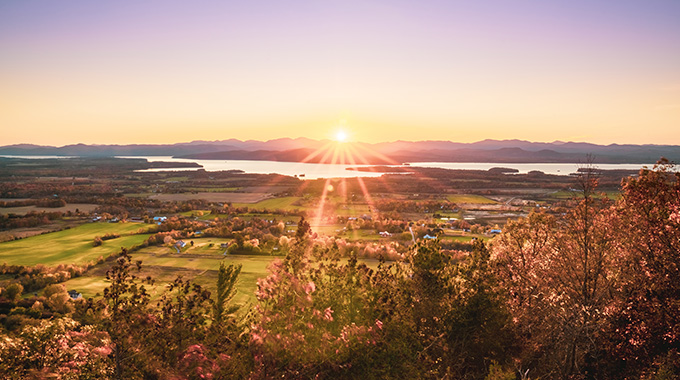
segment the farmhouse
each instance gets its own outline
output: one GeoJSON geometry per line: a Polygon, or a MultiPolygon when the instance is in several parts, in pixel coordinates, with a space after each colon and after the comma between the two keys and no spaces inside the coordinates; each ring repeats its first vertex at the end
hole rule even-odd
{"type": "Polygon", "coordinates": [[[164,222],[167,221],[167,217],[163,216],[157,216],[153,218],[153,220],[154,222],[159,225],[164,222]]]}
{"type": "Polygon", "coordinates": [[[76,300],[82,298],[82,294],[78,292],[75,290],[69,290],[68,293],[70,297],[72,300],[76,300]]]}

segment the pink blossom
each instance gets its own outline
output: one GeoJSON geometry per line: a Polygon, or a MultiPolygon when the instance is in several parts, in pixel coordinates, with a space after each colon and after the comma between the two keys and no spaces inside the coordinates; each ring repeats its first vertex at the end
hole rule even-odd
{"type": "Polygon", "coordinates": [[[108,356],[113,351],[107,346],[103,346],[105,347],[98,347],[93,350],[94,353],[99,355],[102,356],[108,356]]]}
{"type": "Polygon", "coordinates": [[[334,311],[329,307],[327,307],[324,311],[324,318],[329,321],[333,321],[333,319],[332,315],[334,311]]]}
{"type": "Polygon", "coordinates": [[[380,320],[376,320],[375,325],[380,329],[382,329],[383,324],[380,320]]]}
{"type": "Polygon", "coordinates": [[[316,288],[314,282],[310,281],[304,286],[304,290],[306,294],[309,294],[315,291],[316,288]]]}

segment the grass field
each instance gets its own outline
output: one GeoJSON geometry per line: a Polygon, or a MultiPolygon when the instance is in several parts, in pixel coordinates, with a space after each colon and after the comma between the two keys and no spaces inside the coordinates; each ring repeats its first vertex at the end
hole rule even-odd
{"type": "MultiPolygon", "coordinates": [[[[561,190],[550,194],[551,197],[557,199],[561,199],[582,198],[582,192],[575,191],[561,190]]],[[[604,195],[610,199],[615,200],[620,199],[621,195],[620,191],[603,191],[604,195]]],[[[602,192],[595,192],[594,197],[598,199],[602,197],[602,192]]]]}
{"type": "Polygon", "coordinates": [[[74,228],[13,241],[0,243],[0,263],[6,263],[12,265],[30,265],[43,264],[49,266],[60,264],[82,264],[96,260],[101,256],[106,256],[119,251],[121,247],[129,247],[143,242],[149,235],[147,234],[133,235],[141,229],[145,229],[151,225],[135,223],[89,223],[74,228]],[[108,233],[121,234],[119,238],[104,241],[101,246],[93,247],[94,236],[102,236],[108,233]]]}
{"type": "Polygon", "coordinates": [[[480,195],[470,194],[453,194],[446,197],[451,202],[459,204],[465,203],[470,204],[496,204],[499,202],[480,195]]]}
{"type": "Polygon", "coordinates": [[[257,209],[267,209],[276,210],[293,211],[306,209],[306,207],[294,205],[294,203],[301,198],[299,197],[294,197],[289,197],[273,198],[259,201],[255,203],[237,202],[232,203],[232,206],[237,207],[247,207],[257,209]]]}
{"type": "MultiPolygon", "coordinates": [[[[142,260],[142,277],[149,275],[155,279],[155,285],[149,288],[152,295],[159,296],[167,284],[171,282],[180,274],[184,279],[189,279],[213,291],[216,285],[218,269],[222,260],[227,264],[242,265],[237,293],[235,300],[240,303],[251,303],[255,300],[254,295],[258,278],[266,277],[268,273],[267,268],[277,256],[259,255],[223,255],[224,249],[219,246],[223,239],[214,239],[202,238],[193,240],[195,245],[186,247],[179,255],[175,250],[168,247],[148,247],[132,253],[133,260],[142,260]]],[[[90,271],[84,276],[72,279],[63,284],[69,289],[74,289],[81,293],[86,298],[95,296],[101,293],[108,283],[105,279],[105,272],[110,263],[105,263],[90,271]]]]}
{"type": "Polygon", "coordinates": [[[241,188],[235,187],[183,187],[182,189],[185,191],[194,192],[192,191],[201,192],[232,192],[237,191],[241,188]]]}
{"type": "MultiPolygon", "coordinates": [[[[165,289],[167,284],[171,282],[180,274],[184,280],[190,280],[212,291],[216,288],[219,267],[221,262],[242,266],[234,302],[253,305],[256,301],[255,294],[258,279],[266,277],[269,273],[268,268],[273,261],[282,257],[263,255],[231,255],[223,256],[224,249],[219,247],[220,239],[194,239],[194,247],[188,247],[179,254],[174,250],[167,247],[147,247],[132,254],[133,260],[142,260],[142,271],[137,275],[141,277],[152,276],[156,283],[152,286],[146,286],[153,298],[159,297],[165,289]]],[[[76,290],[82,294],[85,298],[94,297],[98,294],[102,294],[104,288],[109,284],[105,277],[105,271],[112,263],[105,263],[93,269],[83,276],[69,280],[64,283],[67,288],[76,290]]],[[[372,268],[376,269],[379,261],[371,259],[363,259],[359,260],[372,268]]]]}
{"type": "Polygon", "coordinates": [[[45,207],[31,206],[9,207],[0,207],[0,214],[12,214],[23,215],[29,212],[61,212],[65,213],[69,211],[74,212],[77,210],[88,213],[92,211],[99,206],[95,204],[67,204],[66,206],[53,208],[45,207]]]}
{"type": "Polygon", "coordinates": [[[253,204],[264,200],[271,195],[268,193],[244,193],[222,192],[200,192],[198,193],[160,194],[153,195],[149,198],[165,201],[183,201],[195,199],[203,199],[210,202],[237,203],[242,203],[253,208],[253,204]]]}
{"type": "Polygon", "coordinates": [[[354,216],[371,215],[371,211],[370,207],[366,204],[351,204],[347,205],[341,205],[336,208],[336,214],[340,216],[354,216]]]}

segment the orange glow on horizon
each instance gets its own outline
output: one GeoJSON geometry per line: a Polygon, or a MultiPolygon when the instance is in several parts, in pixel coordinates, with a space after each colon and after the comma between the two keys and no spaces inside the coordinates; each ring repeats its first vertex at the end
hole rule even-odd
{"type": "MultiPolygon", "coordinates": [[[[321,147],[308,155],[302,162],[309,162],[320,156],[319,163],[328,164],[355,165],[364,165],[371,164],[370,158],[375,158],[388,165],[398,165],[401,164],[381,154],[351,143],[352,142],[343,142],[338,138],[336,143],[330,142],[321,147]]],[[[324,212],[329,200],[329,194],[335,193],[336,187],[332,183],[332,178],[327,178],[323,186],[321,198],[315,211],[314,216],[310,221],[310,227],[317,228],[326,224],[325,221],[328,217],[324,212]]],[[[374,218],[377,216],[376,209],[370,193],[365,183],[361,177],[357,177],[356,180],[369,209],[370,214],[374,218]]],[[[341,201],[346,202],[348,197],[347,190],[347,177],[340,180],[338,195],[343,200],[341,201]]],[[[346,138],[346,134],[342,137],[346,138]]]]}

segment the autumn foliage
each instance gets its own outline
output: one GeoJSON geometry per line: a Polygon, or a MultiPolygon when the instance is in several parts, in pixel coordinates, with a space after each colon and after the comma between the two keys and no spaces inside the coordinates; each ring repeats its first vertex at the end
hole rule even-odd
{"type": "MultiPolygon", "coordinates": [[[[295,237],[285,239],[286,256],[272,263],[267,277],[258,280],[255,305],[236,305],[234,299],[241,267],[220,266],[215,295],[196,283],[179,278],[167,285],[165,293],[153,300],[146,288],[154,279],[137,277],[141,264],[125,249],[107,273],[108,287],[100,299],[69,301],[63,287],[51,285],[44,296],[21,299],[19,287],[5,289],[0,298],[2,333],[0,340],[0,371],[6,378],[217,379],[667,379],[680,377],[680,176],[671,164],[662,161],[652,170],[645,169],[623,182],[620,200],[613,201],[597,196],[597,172],[584,169],[579,180],[580,193],[564,215],[537,212],[506,224],[502,233],[487,244],[477,240],[465,253],[442,250],[439,241],[420,241],[403,252],[394,252],[376,266],[365,266],[344,240],[315,237],[305,219],[300,220],[295,237]]],[[[228,233],[253,238],[239,220],[231,218],[228,233]]],[[[158,231],[158,237],[170,236],[172,231],[158,231]]]]}

